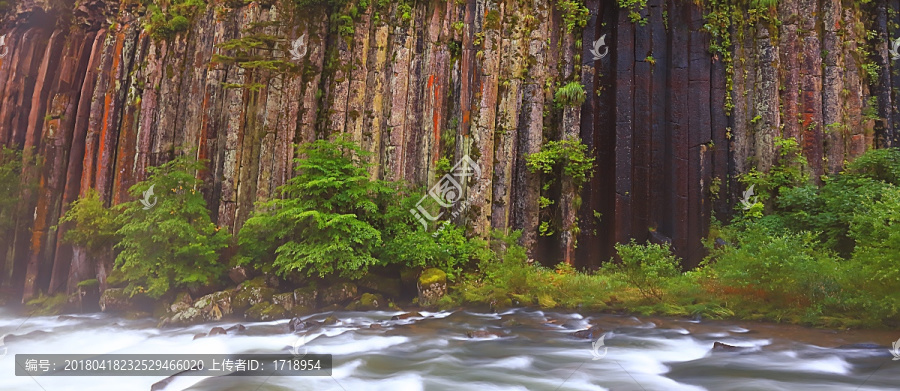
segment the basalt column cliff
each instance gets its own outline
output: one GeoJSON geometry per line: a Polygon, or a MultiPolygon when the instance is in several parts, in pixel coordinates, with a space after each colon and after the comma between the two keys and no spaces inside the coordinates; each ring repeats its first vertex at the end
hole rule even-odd
{"type": "Polygon", "coordinates": [[[578,266],[596,266],[611,257],[613,244],[630,240],[669,241],[690,268],[703,258],[702,240],[713,216],[728,219],[743,189],[736,177],[752,170],[769,171],[778,156],[776,137],[797,139],[814,178],[839,171],[843,163],[870,148],[897,145],[900,114],[895,105],[900,79],[890,52],[898,31],[900,1],[776,0],[523,0],[290,1],[198,0],[13,0],[0,3],[2,44],[0,63],[0,144],[25,151],[25,160],[36,155],[39,165],[24,164],[23,175],[36,183],[20,197],[14,226],[0,235],[0,288],[23,297],[72,290],[78,282],[107,275],[109,261],[86,256],[85,251],[59,241],[67,225],[56,225],[70,203],[94,188],[110,206],[131,199],[126,189],[145,178],[147,167],[160,165],[180,153],[192,153],[207,161],[205,196],[216,224],[237,231],[258,202],[276,195],[275,189],[293,175],[294,145],[343,132],[372,152],[372,177],[405,180],[427,188],[440,180],[439,162],[471,157],[482,169],[482,177],[464,190],[470,208],[457,219],[475,235],[486,235],[491,229],[520,230],[533,258],[548,265],[562,260],[578,266]],[[529,170],[524,159],[552,141],[581,139],[595,157],[594,174],[581,190],[566,175],[555,178],[529,170]],[[560,99],[562,88],[574,90],[577,100],[560,99]],[[555,229],[540,230],[545,221],[555,229]]]}

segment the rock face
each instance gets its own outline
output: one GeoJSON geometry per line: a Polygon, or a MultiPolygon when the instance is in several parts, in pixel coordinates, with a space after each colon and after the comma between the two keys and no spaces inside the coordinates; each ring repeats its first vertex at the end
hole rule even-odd
{"type": "MultiPolygon", "coordinates": [[[[0,60],[0,145],[33,150],[45,163],[24,173],[40,186],[20,201],[15,227],[0,244],[0,286],[27,299],[41,292],[74,291],[78,282],[97,275],[103,290],[113,254],[95,259],[59,240],[69,227],[52,228],[72,201],[94,188],[109,205],[129,200],[128,187],[147,177],[146,168],[169,161],[181,146],[207,161],[204,192],[215,223],[235,233],[258,202],[270,198],[292,175],[293,145],[345,131],[372,153],[372,177],[404,180],[427,187],[440,180],[435,166],[443,157],[453,163],[469,155],[481,168],[481,175],[461,185],[468,208],[454,219],[478,234],[520,228],[534,258],[550,265],[560,261],[592,267],[610,258],[614,242],[646,239],[651,230],[668,239],[690,267],[702,258],[701,241],[713,213],[726,220],[741,189],[734,178],[754,167],[767,171],[775,162],[774,137],[796,138],[816,175],[830,173],[874,145],[898,145],[896,96],[900,81],[886,44],[899,17],[897,1],[874,0],[863,9],[855,1],[781,1],[770,9],[749,11],[744,1],[701,2],[648,0],[644,9],[621,9],[616,2],[585,0],[587,25],[570,27],[558,1],[422,0],[411,2],[347,2],[343,8],[296,7],[288,0],[257,2],[211,2],[194,16],[186,30],[160,40],[144,31],[150,14],[135,2],[81,1],[72,13],[72,2],[18,2],[0,27],[8,52],[0,60]],[[596,158],[595,174],[578,195],[570,179],[558,180],[560,196],[549,213],[538,213],[542,185],[553,178],[528,171],[524,158],[552,139],[581,138],[596,158]],[[247,50],[254,60],[292,63],[296,70],[271,70],[241,60],[223,42],[262,35],[277,38],[271,47],[247,50]],[[571,81],[583,84],[586,98],[581,107],[557,105],[555,91],[571,81]],[[538,227],[544,214],[556,216],[557,235],[539,239],[538,227]],[[305,35],[308,47],[296,59],[288,52],[294,40],[305,35]],[[590,50],[604,36],[608,55],[596,60],[590,50]]],[[[242,282],[247,276],[237,271],[230,277],[242,282]]]]}

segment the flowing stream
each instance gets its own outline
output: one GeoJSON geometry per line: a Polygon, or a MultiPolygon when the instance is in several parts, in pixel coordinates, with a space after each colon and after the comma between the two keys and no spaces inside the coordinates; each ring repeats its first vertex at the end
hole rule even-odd
{"type": "MultiPolygon", "coordinates": [[[[297,333],[288,332],[288,320],[244,324],[245,331],[194,339],[195,334],[208,332],[211,327],[236,325],[228,322],[159,330],[154,319],[128,320],[103,314],[25,318],[0,308],[0,335],[10,334],[0,352],[0,390],[62,391],[67,390],[148,390],[165,377],[40,377],[14,376],[14,354],[33,353],[99,354],[104,353],[286,353],[301,340],[309,353],[333,354],[334,366],[332,377],[172,377],[163,390],[392,390],[792,390],[900,390],[900,360],[892,360],[891,343],[900,337],[900,331],[833,331],[762,323],[731,321],[692,321],[662,318],[537,311],[532,309],[517,309],[498,314],[464,311],[422,312],[420,317],[390,320],[401,312],[336,312],[339,323],[297,333]],[[573,332],[595,326],[602,328],[592,339],[574,337],[573,332]],[[712,350],[716,341],[738,348],[712,350]],[[592,345],[602,334],[606,337],[593,353],[592,345]],[[467,333],[484,329],[471,339],[467,333]],[[382,328],[369,328],[375,322],[382,328]]],[[[324,319],[330,312],[306,317],[315,320],[324,319]]]]}

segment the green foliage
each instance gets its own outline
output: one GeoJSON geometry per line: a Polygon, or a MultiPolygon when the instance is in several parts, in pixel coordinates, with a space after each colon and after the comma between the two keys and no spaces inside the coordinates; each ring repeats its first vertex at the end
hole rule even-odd
{"type": "Polygon", "coordinates": [[[800,147],[795,139],[776,137],[774,141],[775,147],[779,154],[777,160],[769,172],[761,172],[754,167],[750,172],[739,179],[748,186],[754,185],[756,193],[759,197],[759,201],[764,202],[773,199],[786,190],[794,187],[803,185],[809,182],[809,175],[807,171],[807,162],[801,153],[800,147]]]}
{"type": "Polygon", "coordinates": [[[568,33],[572,33],[576,28],[581,29],[585,27],[590,17],[590,12],[586,7],[583,0],[562,0],[556,3],[558,8],[562,13],[562,17],[568,33]]]}
{"type": "Polygon", "coordinates": [[[13,227],[22,188],[21,178],[22,168],[22,155],[20,151],[15,150],[2,147],[0,150],[0,232],[13,227]]]}
{"type": "Polygon", "coordinates": [[[96,190],[90,189],[86,195],[71,203],[70,207],[60,219],[59,224],[70,222],[74,224],[72,228],[66,231],[63,237],[63,241],[80,246],[95,254],[101,250],[112,246],[117,239],[116,232],[119,228],[114,214],[100,199],[96,190]]]}
{"type": "Polygon", "coordinates": [[[157,194],[155,204],[148,209],[137,199],[117,206],[117,223],[120,227],[115,234],[122,239],[114,246],[120,251],[114,263],[128,283],[126,290],[129,294],[144,293],[151,297],[159,297],[174,287],[202,286],[210,284],[226,271],[226,264],[219,261],[220,253],[226,246],[229,236],[226,230],[221,230],[211,222],[209,211],[199,188],[203,183],[194,175],[204,168],[204,163],[188,156],[180,156],[158,167],[149,167],[147,179],[132,186],[128,191],[132,196],[139,199],[152,187],[157,194]]]}
{"type": "Polygon", "coordinates": [[[642,26],[644,26],[648,23],[647,19],[641,16],[640,12],[647,7],[647,0],[618,0],[619,7],[628,10],[629,14],[628,13],[629,18],[632,23],[638,23],[642,26]]]}
{"type": "Polygon", "coordinates": [[[578,193],[583,185],[593,174],[594,157],[589,155],[587,146],[578,139],[572,140],[567,139],[558,141],[550,141],[543,145],[540,152],[534,153],[526,156],[526,165],[530,171],[543,173],[549,175],[560,173],[571,179],[578,193]]]}
{"type": "Polygon", "coordinates": [[[854,298],[854,302],[875,318],[896,318],[900,311],[900,265],[897,261],[900,250],[900,188],[892,187],[883,193],[881,199],[875,202],[867,212],[854,215],[851,223],[850,234],[856,243],[852,256],[854,274],[857,278],[852,279],[854,291],[862,293],[860,298],[854,298]]]}
{"type": "Polygon", "coordinates": [[[240,264],[256,260],[258,267],[284,275],[296,272],[323,277],[334,274],[350,278],[361,278],[370,267],[394,265],[439,267],[453,279],[473,251],[461,228],[447,224],[434,234],[426,232],[410,213],[421,195],[412,195],[401,183],[370,179],[366,159],[368,154],[345,135],[339,135],[333,140],[320,140],[301,146],[296,160],[298,175],[279,189],[281,197],[262,204],[241,229],[239,242],[241,247],[240,264]]]}
{"type": "Polygon", "coordinates": [[[191,21],[198,13],[206,8],[207,4],[204,0],[174,0],[164,9],[160,8],[157,4],[152,3],[147,6],[149,20],[146,26],[152,38],[159,40],[164,40],[173,38],[177,34],[188,31],[191,26],[191,21]]]}
{"type": "Polygon", "coordinates": [[[607,271],[618,274],[630,285],[638,289],[645,298],[651,298],[662,299],[664,284],[670,279],[680,274],[679,261],[671,252],[667,245],[651,244],[638,244],[633,240],[627,244],[616,244],[615,248],[622,263],[609,262],[604,266],[607,271]]]}
{"type": "Polygon", "coordinates": [[[555,101],[557,106],[561,108],[566,107],[577,107],[582,105],[586,98],[586,93],[582,84],[577,81],[573,81],[557,89],[555,96],[555,101]]]}

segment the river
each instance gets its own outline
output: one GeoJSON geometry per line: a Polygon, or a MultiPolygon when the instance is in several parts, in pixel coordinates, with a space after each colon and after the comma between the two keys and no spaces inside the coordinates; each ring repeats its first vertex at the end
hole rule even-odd
{"type": "MultiPolygon", "coordinates": [[[[303,346],[308,353],[333,354],[334,366],[332,377],[173,377],[163,390],[382,390],[391,391],[424,390],[649,390],[900,390],[900,360],[892,360],[891,343],[900,337],[900,331],[837,331],[741,321],[690,321],[680,319],[540,311],[532,309],[517,309],[498,314],[469,311],[421,312],[422,316],[390,321],[401,312],[336,312],[339,323],[295,334],[288,331],[287,320],[244,324],[245,331],[194,339],[195,334],[208,332],[213,326],[231,327],[235,321],[159,330],[152,319],[128,320],[102,314],[26,318],[0,308],[0,335],[12,334],[0,349],[0,389],[50,391],[81,390],[147,390],[165,377],[42,377],[14,376],[14,354],[31,353],[97,354],[104,353],[286,353],[294,346],[303,346]],[[592,326],[602,327],[603,343],[592,347],[600,335],[587,339],[575,338],[572,332],[592,326]],[[712,350],[715,341],[738,347],[726,351],[712,350]],[[485,330],[471,339],[467,333],[485,330]],[[383,327],[370,328],[374,322],[383,327]]],[[[322,319],[331,314],[309,315],[310,320],[322,319]]]]}

